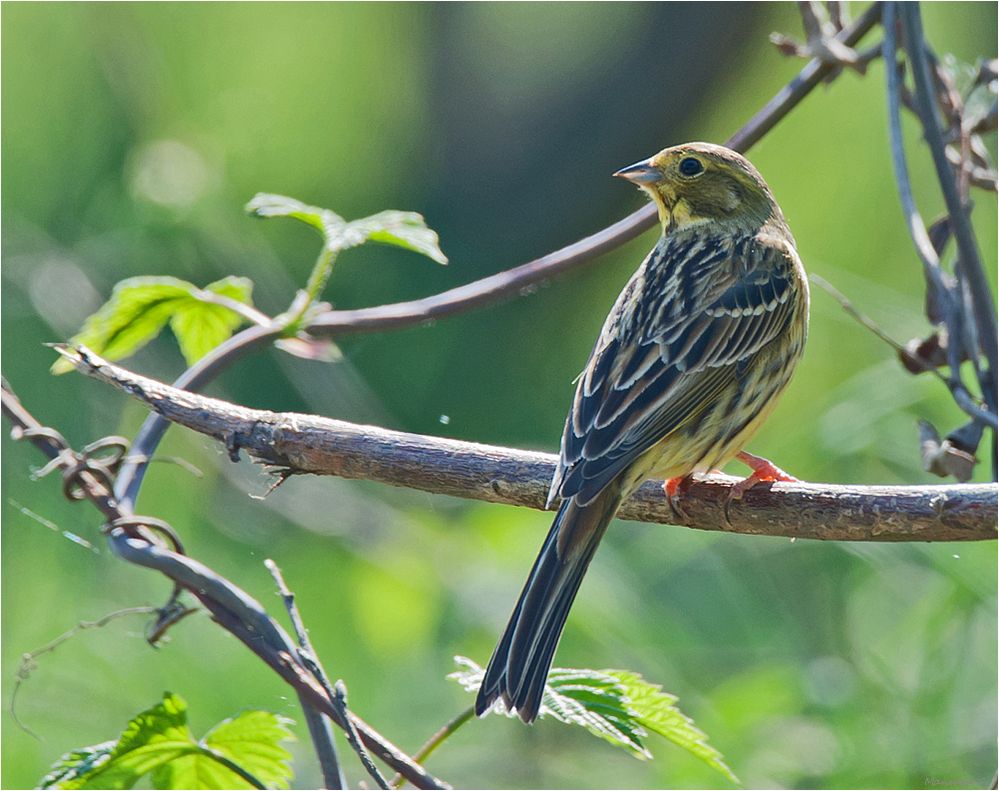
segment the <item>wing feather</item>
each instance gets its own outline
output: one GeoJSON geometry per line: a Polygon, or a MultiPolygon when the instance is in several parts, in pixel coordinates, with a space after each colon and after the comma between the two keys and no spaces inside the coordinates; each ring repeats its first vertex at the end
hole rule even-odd
{"type": "Polygon", "coordinates": [[[794,250],[784,242],[752,238],[734,241],[722,239],[678,240],[664,237],[620,295],[579,381],[563,435],[560,462],[549,499],[575,497],[580,505],[590,501],[637,458],[708,408],[746,370],[754,357],[784,331],[794,315],[794,278],[799,277],[794,250]]]}

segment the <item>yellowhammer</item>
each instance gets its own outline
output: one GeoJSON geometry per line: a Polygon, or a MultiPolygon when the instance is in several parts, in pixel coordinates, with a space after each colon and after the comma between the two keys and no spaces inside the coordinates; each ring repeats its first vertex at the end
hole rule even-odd
{"type": "Polygon", "coordinates": [[[754,471],[732,490],[735,498],[760,480],[794,480],[765,460],[741,450],[772,410],[800,358],[807,333],[809,290],[794,240],[781,211],[762,176],[742,155],[719,145],[692,143],[668,149],[614,174],[640,185],[657,205],[664,235],[624,288],[610,312],[578,383],[562,438],[560,460],[550,490],[549,505],[560,499],[559,511],[485,673],[475,706],[481,716],[499,698],[527,723],[537,718],[547,675],[572,602],[600,540],[622,501],[650,476],[664,477],[670,501],[683,491],[693,473],[715,469],[736,456],[754,471]]]}

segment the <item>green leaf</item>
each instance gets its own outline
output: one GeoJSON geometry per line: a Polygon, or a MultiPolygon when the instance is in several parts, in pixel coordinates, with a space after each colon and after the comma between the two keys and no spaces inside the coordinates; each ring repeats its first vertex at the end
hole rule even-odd
{"type": "MultiPolygon", "coordinates": [[[[662,691],[661,687],[647,682],[638,674],[628,671],[553,668],[549,673],[538,717],[551,717],[561,722],[582,726],[595,735],[630,752],[635,758],[646,759],[653,757],[642,741],[651,732],[663,736],[702,760],[735,783],[739,782],[718,751],[707,744],[707,737],[675,705],[676,697],[662,691]]],[[[470,659],[458,656],[454,660],[461,669],[449,675],[468,691],[477,692],[483,677],[483,669],[470,659]]],[[[491,711],[516,716],[497,703],[491,711]]]]}
{"type": "MultiPolygon", "coordinates": [[[[68,341],[70,345],[84,345],[109,360],[119,360],[132,355],[156,337],[169,321],[189,365],[230,336],[243,321],[242,317],[230,308],[206,301],[214,294],[247,305],[251,304],[252,281],[246,278],[228,277],[200,289],[192,283],[171,277],[136,277],[121,281],[115,287],[109,300],[95,313],[88,318],[79,332],[68,341]]],[[[61,358],[50,368],[53,373],[60,374],[73,369],[72,363],[61,358]]]]}
{"type": "Polygon", "coordinates": [[[563,669],[553,668],[549,674],[542,702],[542,714],[547,714],[564,723],[580,725],[595,735],[627,750],[636,758],[649,760],[652,756],[641,741],[647,734],[635,718],[629,706],[620,683],[612,677],[597,671],[585,669],[563,669]]]}
{"type": "Polygon", "coordinates": [[[677,698],[669,693],[663,692],[661,686],[650,683],[636,673],[620,670],[604,670],[607,675],[618,680],[624,688],[624,693],[639,724],[649,731],[660,734],[700,759],[736,784],[740,782],[724,761],[721,753],[707,743],[707,736],[694,725],[693,721],[681,712],[675,705],[677,698]]]}
{"type": "Polygon", "coordinates": [[[132,787],[142,776],[168,762],[199,749],[186,723],[186,704],[180,697],[166,693],[162,702],[134,717],[116,742],[85,748],[64,755],[39,785],[43,788],[85,789],[90,788],[125,789],[132,787]],[[83,758],[74,763],[74,757],[83,758]],[[105,749],[112,744],[114,749],[105,749]],[[99,750],[103,755],[95,755],[99,750]]]}
{"type": "MultiPolygon", "coordinates": [[[[636,757],[644,759],[652,757],[640,740],[647,734],[636,722],[623,697],[623,687],[616,679],[597,671],[553,668],[549,674],[539,713],[540,718],[551,717],[564,723],[582,726],[593,734],[627,750],[636,757]]],[[[472,693],[478,690],[483,674],[483,669],[467,657],[455,657],[455,662],[463,669],[448,675],[472,693]]],[[[492,711],[511,717],[516,715],[497,703],[492,711]]]]}
{"type": "MultiPolygon", "coordinates": [[[[97,353],[112,361],[130,356],[156,337],[182,302],[189,299],[193,284],[171,277],[136,277],[121,281],[115,287],[109,300],[95,313],[88,318],[79,332],[68,341],[72,345],[85,345],[97,353]]],[[[61,374],[74,368],[69,361],[60,358],[51,368],[52,373],[61,374]]]]}
{"type": "Polygon", "coordinates": [[[174,333],[187,363],[191,365],[217,346],[226,341],[243,322],[243,318],[230,308],[208,301],[213,293],[246,305],[252,305],[252,280],[231,276],[210,284],[202,290],[192,289],[189,299],[179,305],[170,320],[171,329],[174,333]]]}
{"type": "Polygon", "coordinates": [[[311,271],[305,287],[307,302],[296,311],[289,311],[287,328],[292,336],[303,326],[304,317],[310,305],[318,300],[328,281],[337,256],[341,251],[371,241],[401,247],[424,255],[441,264],[447,264],[447,258],[440,249],[438,235],[426,225],[423,217],[418,213],[390,210],[349,222],[330,210],[308,205],[287,196],[259,193],[245,207],[250,214],[259,218],[290,217],[305,223],[321,232],[324,239],[323,249],[311,271]]]}
{"type": "Polygon", "coordinates": [[[233,718],[224,721],[211,730],[202,740],[205,745],[235,762],[270,787],[287,788],[292,775],[290,764],[293,755],[281,746],[281,742],[293,740],[293,735],[288,727],[292,721],[270,712],[257,710],[244,712],[233,718]]]}
{"type": "Polygon", "coordinates": [[[261,782],[286,788],[291,775],[288,763],[290,756],[278,743],[291,737],[283,719],[267,712],[246,712],[217,726],[200,742],[195,739],[187,724],[187,704],[178,696],[165,692],[163,701],[132,719],[118,740],[73,751],[62,756],[40,783],[41,788],[88,789],[130,789],[144,776],[151,773],[154,788],[220,789],[254,787],[241,774],[226,764],[228,760],[261,782]]]}
{"type": "Polygon", "coordinates": [[[419,213],[393,210],[387,210],[371,216],[348,222],[331,210],[308,205],[287,196],[259,193],[246,206],[247,213],[260,218],[291,217],[314,227],[323,234],[327,251],[334,254],[369,241],[401,247],[422,254],[441,264],[447,264],[447,258],[440,249],[438,236],[433,230],[427,227],[424,219],[419,213]]]}
{"type": "Polygon", "coordinates": [[[341,231],[341,238],[330,242],[340,250],[370,241],[396,246],[427,256],[439,264],[446,265],[448,260],[440,249],[438,235],[426,225],[424,218],[418,213],[393,210],[387,210],[365,218],[349,222],[341,231]]]}
{"type": "Polygon", "coordinates": [[[328,238],[347,222],[331,210],[310,206],[290,197],[274,194],[258,193],[246,204],[245,209],[252,216],[265,219],[276,217],[291,217],[315,228],[328,238]]]}
{"type": "Polygon", "coordinates": [[[73,782],[92,772],[107,760],[118,745],[116,741],[108,741],[103,743],[70,751],[61,756],[39,783],[39,788],[74,788],[73,782]]]}

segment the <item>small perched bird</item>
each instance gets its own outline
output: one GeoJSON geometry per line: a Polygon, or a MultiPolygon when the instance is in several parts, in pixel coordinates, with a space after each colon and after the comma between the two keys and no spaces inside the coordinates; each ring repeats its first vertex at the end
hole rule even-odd
{"type": "Polygon", "coordinates": [[[476,701],[476,714],[483,715],[498,698],[528,724],[538,716],[546,680],[569,610],[597,546],[621,503],[649,476],[663,477],[671,505],[682,495],[693,473],[711,470],[736,457],[752,468],[752,475],[733,487],[733,499],[760,481],[795,480],[764,459],[743,452],[744,445],[771,412],[801,356],[807,332],[809,295],[806,278],[791,232],[769,188],[754,166],[734,150],[706,143],[691,143],[666,149],[614,174],[635,183],[650,195],[658,210],[664,234],[618,296],[578,381],[561,442],[560,460],[549,493],[549,506],[560,500],[558,513],[486,671],[476,701]]]}

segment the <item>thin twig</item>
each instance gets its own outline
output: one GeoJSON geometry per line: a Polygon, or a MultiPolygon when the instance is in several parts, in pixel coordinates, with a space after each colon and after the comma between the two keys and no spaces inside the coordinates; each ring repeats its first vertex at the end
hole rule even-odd
{"type": "Polygon", "coordinates": [[[102,628],[116,619],[137,614],[147,615],[158,613],[158,608],[151,606],[138,606],[114,611],[94,621],[81,621],[73,627],[39,648],[23,653],[17,668],[14,685],[10,697],[9,710],[14,723],[24,731],[37,739],[41,738],[19,719],[16,709],[17,695],[23,683],[28,680],[36,666],[38,657],[44,654],[54,652],[60,645],[69,640],[82,631],[86,630],[102,628]]]}
{"type": "MultiPolygon", "coordinates": [[[[252,352],[266,347],[282,336],[283,329],[277,326],[254,326],[240,332],[213,349],[181,375],[175,382],[176,387],[194,392],[200,389],[213,380],[227,368],[252,352]]],[[[115,481],[115,494],[123,508],[133,508],[144,476],[154,452],[169,424],[155,416],[150,416],[143,423],[132,444],[132,455],[126,459],[115,481]]]]}
{"type": "Polygon", "coordinates": [[[895,23],[896,3],[887,2],[883,11],[885,33],[883,43],[887,85],[891,150],[897,189],[909,232],[917,252],[922,262],[927,279],[931,282],[939,300],[944,303],[945,313],[952,300],[951,291],[940,268],[940,261],[915,202],[911,186],[902,136],[900,110],[901,81],[896,60],[897,49],[895,23]]]}
{"type": "MultiPolygon", "coordinates": [[[[605,229],[526,264],[423,299],[349,311],[330,311],[317,318],[306,330],[316,335],[335,335],[403,328],[436,318],[453,315],[518,294],[525,288],[592,260],[634,238],[655,225],[656,213],[652,205],[647,205],[605,229]]],[[[728,147],[745,153],[838,67],[816,58],[806,64],[795,78],[784,87],[741,128],[726,141],[728,147]]],[[[175,387],[192,391],[200,389],[235,361],[281,337],[283,329],[276,326],[258,326],[242,331],[209,353],[174,382],[175,387]]],[[[133,507],[148,463],[128,461],[116,480],[116,494],[125,507],[133,507]]],[[[151,415],[143,424],[133,443],[133,450],[139,458],[152,456],[169,423],[151,415]]],[[[835,38],[849,47],[856,43],[880,20],[881,4],[876,1],[835,38]]]]}
{"type": "Polygon", "coordinates": [[[903,3],[897,9],[906,33],[907,51],[912,68],[916,91],[915,97],[926,140],[932,155],[938,178],[951,221],[959,252],[960,265],[964,270],[971,290],[982,350],[989,364],[989,376],[983,395],[993,413],[997,409],[996,377],[999,372],[999,338],[996,321],[996,305],[982,263],[967,207],[962,203],[953,172],[946,156],[945,146],[937,116],[920,12],[918,3],[903,3]]]}
{"type": "MultiPolygon", "coordinates": [[[[101,511],[109,524],[123,524],[109,529],[107,537],[112,550],[126,562],[158,571],[197,598],[221,626],[236,637],[298,692],[343,729],[349,726],[342,718],[341,710],[298,659],[295,645],[287,634],[250,595],[200,562],[162,546],[149,535],[130,524],[138,518],[121,508],[102,479],[84,468],[77,476],[83,496],[101,511]]],[[[401,750],[351,712],[349,722],[372,753],[418,788],[429,789],[448,788],[447,784],[427,772],[401,750]]],[[[26,439],[50,459],[58,457],[68,449],[60,445],[57,432],[47,430],[24,408],[5,379],[2,384],[2,411],[14,427],[13,437],[26,439]]]]}
{"type": "MultiPolygon", "coordinates": [[[[235,461],[243,448],[259,461],[286,471],[359,478],[456,496],[544,509],[547,490],[555,468],[556,456],[394,431],[314,416],[256,410],[180,390],[110,364],[82,348],[73,352],[63,351],[80,371],[116,387],[166,418],[221,441],[235,461]]],[[[684,516],[678,520],[662,493],[661,484],[649,482],[621,506],[621,518],[732,532],[834,540],[982,540],[996,538],[996,486],[982,485],[885,487],[790,483],[753,487],[725,519],[725,505],[735,478],[722,475],[694,485],[684,498],[684,516]]]]}
{"type": "Polygon", "coordinates": [[[956,381],[944,376],[933,363],[927,361],[917,355],[911,354],[906,347],[895,340],[870,318],[857,309],[847,297],[830,283],[816,273],[810,273],[809,278],[837,300],[845,312],[890,346],[900,355],[925,371],[933,375],[947,386],[959,407],[971,417],[995,429],[999,425],[996,416],[979,406],[960,381],[956,381]]]}
{"type": "MultiPolygon", "coordinates": [[[[475,711],[474,706],[470,706],[449,721],[445,725],[432,735],[414,755],[414,759],[422,764],[445,740],[451,736],[463,725],[475,717],[475,711]]],[[[404,782],[404,778],[397,774],[390,783],[392,788],[400,788],[404,782]]]]}
{"type": "MultiPolygon", "coordinates": [[[[967,357],[972,358],[990,419],[983,422],[993,427],[993,452],[997,441],[996,422],[996,339],[995,308],[990,289],[985,279],[966,208],[962,203],[947,156],[936,114],[935,98],[931,94],[928,53],[922,31],[918,3],[900,4],[886,3],[884,14],[884,40],[891,143],[899,194],[915,245],[922,261],[932,295],[940,309],[948,334],[947,353],[951,390],[958,405],[967,412],[972,401],[962,380],[960,368],[963,345],[967,357]],[[916,209],[910,186],[902,141],[899,105],[902,92],[896,61],[896,18],[901,12],[907,39],[907,49],[916,81],[916,93],[910,104],[922,123],[931,151],[948,208],[949,219],[959,247],[957,286],[951,287],[944,279],[937,254],[926,233],[925,226],[916,209]],[[973,306],[971,312],[963,309],[963,281],[967,281],[973,306]],[[989,366],[983,370],[977,360],[983,351],[989,366]],[[973,343],[970,347],[965,343],[968,339],[978,339],[982,345],[973,343]]],[[[992,475],[995,480],[999,469],[999,459],[992,452],[992,475]]]]}
{"type": "Polygon", "coordinates": [[[474,718],[475,712],[474,706],[470,706],[451,720],[436,733],[418,750],[416,755],[420,756],[419,760],[422,762],[444,742],[449,737],[455,732],[464,724],[474,718]]]}
{"type": "MultiPolygon", "coordinates": [[[[897,4],[889,1],[884,8],[884,57],[886,65],[889,124],[892,157],[896,178],[897,189],[911,236],[923,266],[928,288],[933,291],[932,297],[941,311],[948,335],[946,351],[949,370],[948,386],[961,409],[970,414],[979,409],[974,403],[962,379],[960,367],[961,357],[961,342],[964,337],[962,311],[953,287],[946,281],[940,266],[939,258],[916,206],[910,182],[901,131],[900,108],[901,87],[896,59],[897,52],[895,23],[897,4]]],[[[989,387],[985,385],[983,395],[989,408],[983,416],[972,415],[996,429],[997,417],[988,397],[989,387]]],[[[976,348],[967,349],[968,356],[975,357],[978,353],[976,348]]]]}
{"type": "MultiPolygon", "coordinates": [[[[341,710],[317,681],[310,670],[299,661],[297,649],[290,637],[266,612],[262,605],[237,586],[196,560],[143,541],[134,540],[115,531],[109,537],[116,552],[126,561],[161,572],[192,593],[224,628],[235,636],[288,683],[343,729],[349,726],[341,719],[341,710]]],[[[379,734],[352,712],[348,721],[372,753],[418,788],[448,788],[446,784],[427,772],[396,746],[379,734]]]]}
{"type": "MultiPolygon", "coordinates": [[[[346,779],[337,754],[332,732],[327,721],[303,695],[299,697],[304,712],[327,789],[347,789],[346,779]]],[[[265,559],[264,564],[274,579],[285,605],[299,644],[299,658],[304,659],[303,653],[312,660],[317,671],[312,674],[322,683],[325,679],[325,674],[313,648],[295,601],[295,595],[286,584],[280,569],[272,559],[265,559]]]]}
{"type": "Polygon", "coordinates": [[[389,789],[388,782],[371,760],[361,741],[359,733],[353,720],[350,715],[347,700],[347,692],[345,684],[341,679],[334,684],[332,699],[340,711],[346,724],[345,733],[349,742],[356,752],[369,775],[380,789],[389,789]]]}

